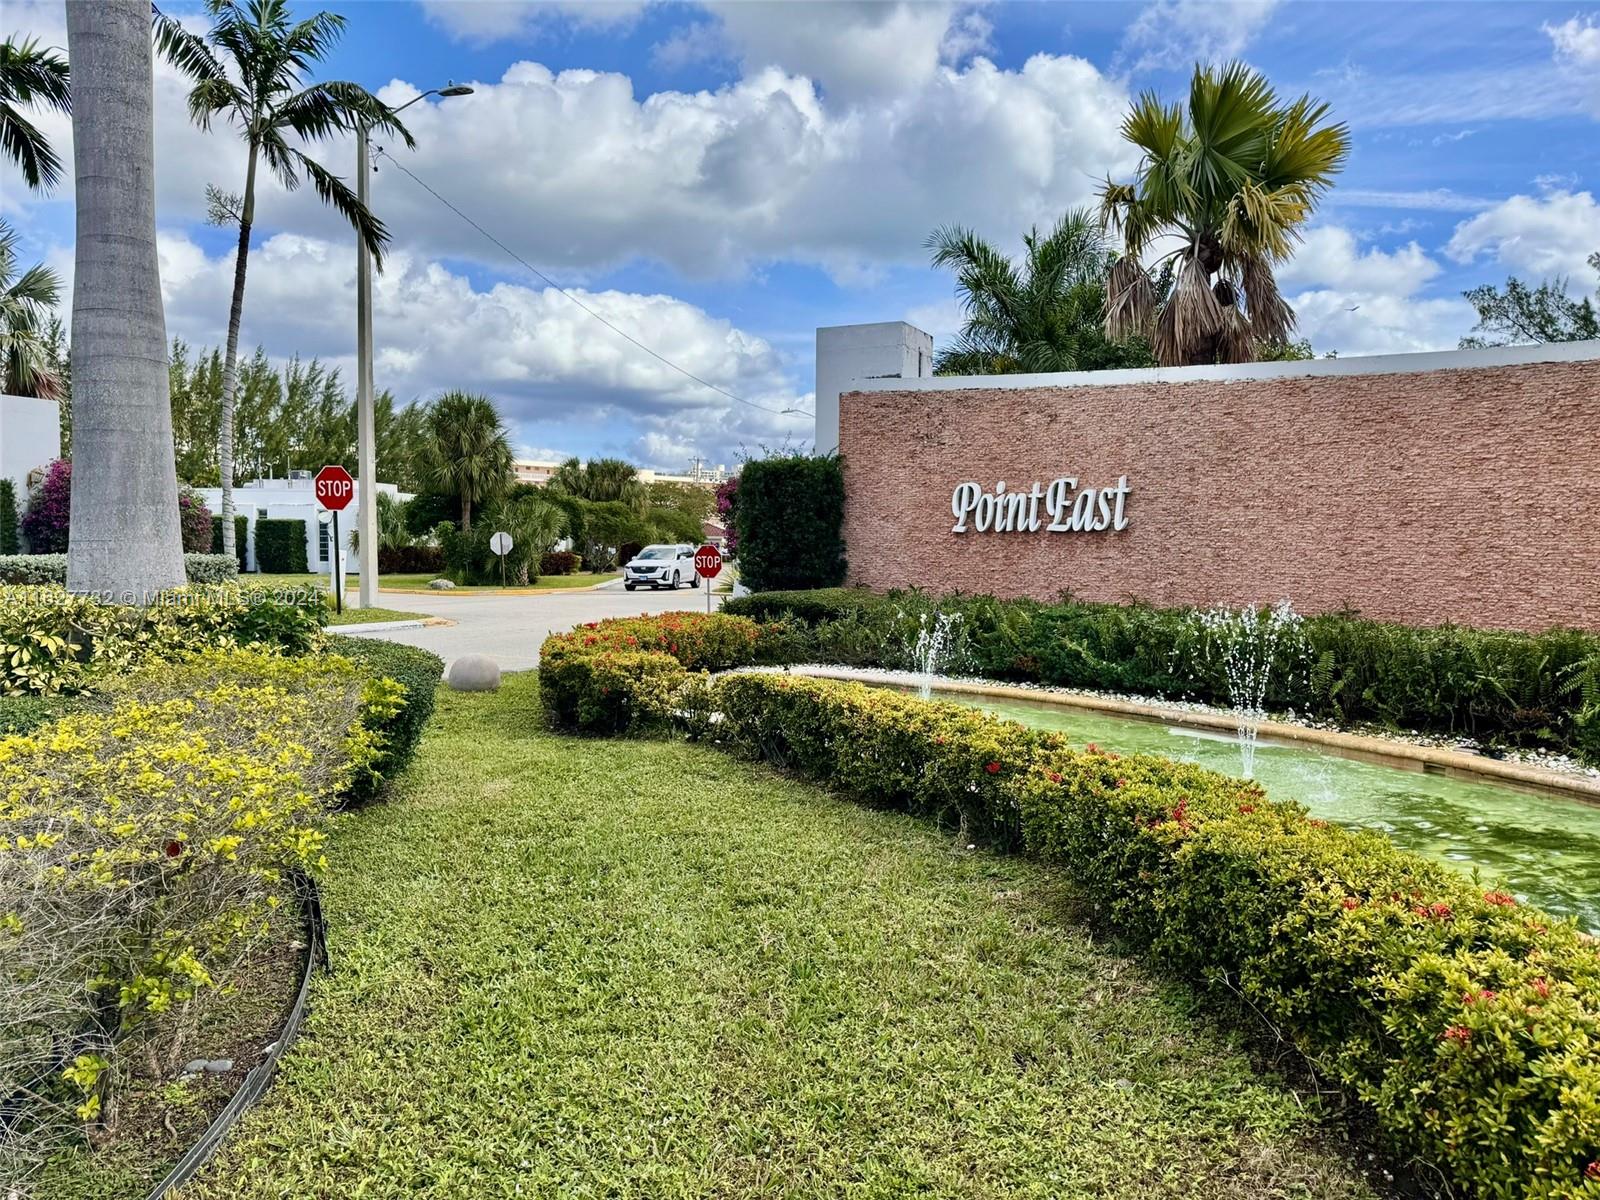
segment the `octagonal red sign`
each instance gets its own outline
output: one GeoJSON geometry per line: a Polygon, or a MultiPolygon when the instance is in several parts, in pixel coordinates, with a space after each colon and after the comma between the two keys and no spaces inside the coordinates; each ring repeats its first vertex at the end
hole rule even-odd
{"type": "Polygon", "coordinates": [[[324,466],[315,477],[314,488],[317,501],[324,508],[335,511],[340,511],[347,507],[354,497],[355,487],[353,478],[345,467],[336,464],[324,466]]]}

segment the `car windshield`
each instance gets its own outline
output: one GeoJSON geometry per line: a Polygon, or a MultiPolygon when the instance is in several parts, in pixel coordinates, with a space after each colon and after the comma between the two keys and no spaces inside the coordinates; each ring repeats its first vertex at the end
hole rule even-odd
{"type": "Polygon", "coordinates": [[[673,557],[673,548],[664,546],[654,546],[642,549],[636,557],[639,560],[663,559],[673,557]]]}

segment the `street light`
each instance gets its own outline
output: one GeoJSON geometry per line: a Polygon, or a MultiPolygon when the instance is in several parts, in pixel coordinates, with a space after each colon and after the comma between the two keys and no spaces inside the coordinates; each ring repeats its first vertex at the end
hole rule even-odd
{"type": "MultiPolygon", "coordinates": [[[[358,429],[358,539],[363,560],[359,577],[358,607],[373,608],[376,603],[378,560],[375,424],[373,385],[372,297],[372,262],[365,240],[357,233],[358,262],[357,289],[358,325],[357,403],[358,429]]],[[[366,126],[357,124],[356,131],[358,165],[357,180],[357,197],[364,208],[368,203],[368,151],[366,126]]],[[[451,83],[444,87],[426,91],[395,109],[396,113],[429,96],[447,98],[468,95],[474,91],[473,87],[451,83]]]]}

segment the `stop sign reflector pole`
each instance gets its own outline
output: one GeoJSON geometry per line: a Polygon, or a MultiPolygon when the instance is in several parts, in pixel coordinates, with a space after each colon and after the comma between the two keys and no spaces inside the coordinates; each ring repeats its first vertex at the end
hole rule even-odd
{"type": "Polygon", "coordinates": [[[711,589],[709,581],[720,573],[722,565],[722,556],[715,545],[707,543],[702,545],[695,553],[694,562],[696,573],[707,581],[706,592],[707,613],[711,611],[711,589]]]}
{"type": "Polygon", "coordinates": [[[331,525],[333,560],[331,572],[337,612],[342,613],[343,588],[342,567],[342,548],[339,532],[338,513],[349,505],[354,495],[354,481],[347,469],[339,464],[325,465],[315,476],[314,491],[318,504],[331,512],[331,525]]]}

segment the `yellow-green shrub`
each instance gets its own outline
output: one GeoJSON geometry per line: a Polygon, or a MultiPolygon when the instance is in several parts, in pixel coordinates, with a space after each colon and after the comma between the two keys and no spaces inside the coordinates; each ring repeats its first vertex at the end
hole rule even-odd
{"type": "Polygon", "coordinates": [[[115,1051],[127,1038],[174,1052],[192,1002],[225,976],[267,921],[287,873],[321,867],[323,810],[377,761],[384,747],[374,729],[395,711],[400,692],[392,681],[370,679],[343,658],[289,659],[257,651],[211,652],[126,681],[99,698],[96,707],[0,742],[0,1027],[0,1082],[48,1096],[52,1074],[76,1087],[80,1116],[93,1118],[113,1095],[115,1051]]]}
{"type": "Polygon", "coordinates": [[[184,587],[163,595],[157,602],[143,609],[70,593],[58,587],[0,587],[0,695],[73,693],[93,689],[98,679],[133,670],[146,661],[170,661],[199,650],[256,645],[289,654],[308,654],[322,647],[325,600],[311,589],[275,589],[222,584],[184,587]]]}

